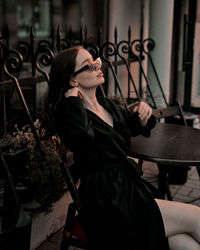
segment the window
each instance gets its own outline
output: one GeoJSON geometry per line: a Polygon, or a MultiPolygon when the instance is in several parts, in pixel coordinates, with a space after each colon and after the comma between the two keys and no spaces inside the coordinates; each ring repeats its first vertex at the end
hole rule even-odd
{"type": "Polygon", "coordinates": [[[32,26],[34,27],[35,35],[38,37],[44,37],[49,35],[51,30],[50,23],[50,4],[49,0],[20,0],[17,5],[17,9],[18,31],[18,36],[21,37],[28,37],[26,36],[30,34],[30,27],[32,26]]]}

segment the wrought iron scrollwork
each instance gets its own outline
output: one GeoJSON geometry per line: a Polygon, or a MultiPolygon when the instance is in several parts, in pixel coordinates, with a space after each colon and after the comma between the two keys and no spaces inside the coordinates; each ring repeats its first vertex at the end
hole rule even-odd
{"type": "Polygon", "coordinates": [[[146,82],[147,88],[151,97],[153,104],[155,108],[157,107],[153,93],[151,89],[150,84],[144,69],[143,70],[142,58],[143,44],[141,40],[138,39],[131,42],[131,50],[134,56],[138,58],[137,59],[139,63],[141,72],[146,82]],[[137,52],[139,52],[138,56],[137,53],[137,52]]]}
{"type": "Polygon", "coordinates": [[[70,47],[70,40],[66,39],[68,38],[64,39],[62,34],[61,33],[59,25],[57,29],[56,43],[56,47],[58,52],[59,52],[64,49],[70,47]]]}
{"type": "Polygon", "coordinates": [[[115,83],[120,95],[124,105],[127,110],[127,104],[120,87],[119,81],[114,69],[112,62],[109,59],[110,56],[115,56],[117,54],[117,50],[116,46],[112,43],[110,42],[106,42],[101,46],[100,53],[101,58],[106,62],[107,62],[115,80],[115,83]]]}
{"type": "Polygon", "coordinates": [[[144,40],[143,41],[143,45],[142,49],[145,53],[146,52],[153,50],[155,46],[155,41],[153,39],[149,38],[148,38],[144,40]]]}
{"type": "Polygon", "coordinates": [[[3,61],[3,67],[4,71],[7,75],[9,78],[13,79],[16,77],[13,75],[19,73],[23,64],[23,56],[16,50],[9,50],[5,53],[3,61]]]}
{"type": "Polygon", "coordinates": [[[117,52],[118,56],[122,59],[127,69],[129,77],[131,81],[136,94],[138,99],[140,100],[141,99],[139,93],[132,76],[128,62],[126,57],[122,55],[123,54],[121,53],[130,55],[132,54],[131,47],[129,42],[124,40],[124,41],[119,42],[117,46],[117,52]]]}
{"type": "Polygon", "coordinates": [[[38,45],[38,49],[40,49],[42,47],[50,49],[53,51],[53,47],[51,43],[52,42],[50,42],[46,40],[40,40],[38,45]]]}
{"type": "Polygon", "coordinates": [[[5,53],[8,49],[6,45],[4,44],[3,39],[2,33],[0,31],[0,54],[2,52],[5,53]],[[1,51],[1,50],[2,50],[3,51],[1,51]]]}
{"type": "Polygon", "coordinates": [[[122,53],[125,54],[129,55],[131,50],[130,47],[130,45],[128,41],[123,40],[117,44],[117,53],[119,57],[120,55],[120,58],[124,59],[122,58],[126,58],[122,56],[122,53]]]}
{"type": "Polygon", "coordinates": [[[137,39],[135,40],[133,40],[130,45],[132,54],[132,56],[136,56],[137,57],[141,55],[141,51],[143,50],[143,45],[141,40],[137,39]]]}
{"type": "Polygon", "coordinates": [[[35,56],[34,60],[36,68],[41,74],[45,76],[47,83],[49,84],[50,79],[49,78],[49,74],[44,70],[43,70],[41,66],[47,67],[51,65],[53,60],[54,56],[53,52],[48,48],[44,47],[40,47],[35,54],[35,56]]]}
{"type": "Polygon", "coordinates": [[[5,73],[14,83],[18,92],[20,99],[30,122],[30,125],[36,140],[38,146],[40,146],[40,140],[34,125],[29,109],[26,102],[23,94],[18,80],[17,77],[14,76],[12,72],[22,67],[23,63],[23,56],[16,50],[8,50],[4,57],[3,64],[3,68],[5,73]]]}
{"type": "Polygon", "coordinates": [[[84,47],[84,48],[88,50],[95,60],[98,56],[99,58],[100,53],[100,49],[99,48],[96,44],[92,43],[87,43],[89,44],[85,44],[84,47]]]}
{"type": "Polygon", "coordinates": [[[16,47],[16,50],[22,55],[23,59],[24,62],[29,60],[30,56],[30,46],[28,42],[23,41],[19,41],[16,47]]]}
{"type": "Polygon", "coordinates": [[[108,59],[111,55],[112,56],[116,55],[116,46],[111,42],[107,42],[103,44],[100,49],[100,55],[102,58],[104,60],[109,63],[110,63],[110,60],[108,59]]]}
{"type": "Polygon", "coordinates": [[[75,39],[73,40],[72,41],[72,46],[77,46],[81,45],[81,41],[79,39],[75,39]]]}
{"type": "Polygon", "coordinates": [[[168,106],[168,102],[165,95],[163,88],[161,83],[155,66],[152,58],[150,53],[148,52],[154,49],[155,45],[155,41],[153,39],[149,38],[143,41],[143,52],[148,56],[150,64],[151,65],[156,79],[161,92],[163,98],[166,105],[167,106],[168,106]]]}
{"type": "Polygon", "coordinates": [[[60,42],[60,46],[61,50],[63,50],[72,46],[71,43],[71,41],[70,40],[66,38],[67,39],[61,39],[60,42]]]}

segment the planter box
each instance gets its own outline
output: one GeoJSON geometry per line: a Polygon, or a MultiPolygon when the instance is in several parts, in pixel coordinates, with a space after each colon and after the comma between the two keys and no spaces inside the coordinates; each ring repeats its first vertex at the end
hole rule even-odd
{"type": "Polygon", "coordinates": [[[32,218],[31,242],[31,246],[30,250],[34,250],[49,238],[49,236],[50,236],[55,233],[59,230],[64,226],[67,214],[68,209],[68,205],[72,202],[71,196],[68,191],[60,200],[55,203],[53,207],[54,209],[50,214],[46,215],[43,213],[35,213],[31,216],[32,218]]]}
{"type": "Polygon", "coordinates": [[[3,152],[4,157],[7,163],[12,175],[14,181],[16,182],[24,176],[26,176],[25,175],[27,171],[26,164],[28,159],[29,149],[28,148],[15,152],[11,153],[3,152]]]}

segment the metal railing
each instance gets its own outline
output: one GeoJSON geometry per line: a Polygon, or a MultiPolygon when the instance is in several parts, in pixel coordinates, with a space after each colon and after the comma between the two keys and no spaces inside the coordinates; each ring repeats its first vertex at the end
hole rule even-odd
{"type": "MultiPolygon", "coordinates": [[[[127,34],[127,40],[120,40],[119,42],[117,28],[114,32],[114,42],[103,42],[100,28],[95,40],[87,37],[87,31],[82,29],[80,31],[79,38],[73,36],[73,32],[69,31],[66,35],[62,34],[59,27],[58,28],[55,36],[47,39],[37,40],[34,34],[33,28],[31,26],[29,39],[26,41],[18,41],[14,48],[9,48],[9,34],[7,37],[3,37],[0,32],[0,106],[1,117],[0,123],[1,129],[5,134],[10,120],[14,119],[8,116],[8,112],[10,108],[11,94],[13,90],[18,92],[19,96],[26,96],[26,89],[29,88],[33,99],[31,115],[29,110],[30,108],[28,103],[21,97],[21,101],[22,107],[28,115],[30,120],[31,116],[37,117],[37,107],[36,84],[43,82],[49,82],[49,75],[48,71],[54,57],[58,52],[66,48],[76,45],[81,45],[87,49],[88,49],[95,59],[100,56],[104,60],[103,70],[111,72],[115,83],[115,94],[120,95],[124,102],[126,107],[128,102],[131,98],[130,88],[131,84],[136,99],[141,99],[141,93],[138,91],[140,83],[135,83],[130,67],[131,63],[135,62],[139,63],[139,70],[138,74],[142,74],[145,80],[151,97],[155,107],[156,105],[147,77],[144,72],[142,62],[145,57],[149,57],[149,51],[153,49],[152,43],[152,39],[146,39],[142,41],[138,39],[131,41],[131,30],[129,27],[127,34]],[[127,93],[124,97],[121,90],[122,86],[118,78],[118,68],[120,65],[124,65],[127,72],[128,82],[122,84],[127,84],[127,93]],[[24,90],[24,95],[19,93],[24,90]]],[[[107,95],[107,92],[109,81],[106,81],[107,83],[102,91],[107,95]]]]}

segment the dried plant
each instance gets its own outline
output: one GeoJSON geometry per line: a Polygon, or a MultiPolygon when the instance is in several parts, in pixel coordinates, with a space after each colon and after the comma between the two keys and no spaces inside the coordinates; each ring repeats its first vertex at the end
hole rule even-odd
{"type": "Polygon", "coordinates": [[[64,186],[65,182],[62,174],[60,166],[61,162],[61,156],[59,152],[60,148],[60,143],[59,139],[56,135],[48,137],[45,129],[41,127],[41,124],[39,120],[36,120],[34,124],[35,127],[40,139],[40,145],[37,145],[36,141],[29,125],[26,125],[20,129],[15,124],[15,130],[12,134],[10,133],[6,134],[0,141],[0,146],[3,152],[10,153],[12,154],[25,149],[28,148],[28,155],[26,164],[27,166],[26,181],[28,181],[34,191],[34,196],[35,200],[41,204],[41,209],[47,213],[51,212],[53,208],[53,203],[60,199],[64,193],[64,186]]]}

